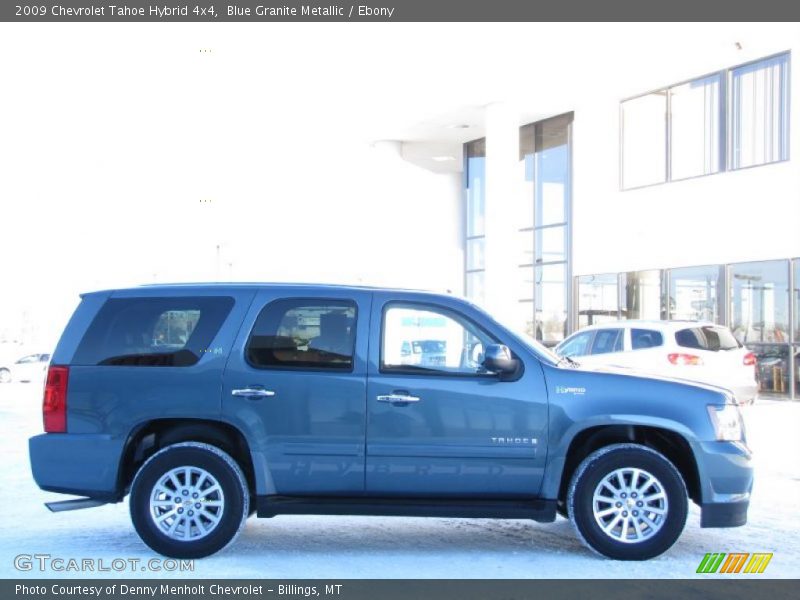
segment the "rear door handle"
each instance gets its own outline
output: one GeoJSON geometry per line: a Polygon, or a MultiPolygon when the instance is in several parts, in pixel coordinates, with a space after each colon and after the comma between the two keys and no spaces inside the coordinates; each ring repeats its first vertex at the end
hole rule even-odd
{"type": "Polygon", "coordinates": [[[274,391],[270,390],[263,389],[257,388],[244,388],[240,389],[235,389],[230,393],[234,396],[242,397],[255,398],[272,397],[276,395],[274,391]]]}
{"type": "Polygon", "coordinates": [[[377,401],[381,402],[396,403],[415,403],[421,400],[419,397],[408,394],[402,393],[393,393],[386,395],[381,395],[377,396],[377,401]]]}

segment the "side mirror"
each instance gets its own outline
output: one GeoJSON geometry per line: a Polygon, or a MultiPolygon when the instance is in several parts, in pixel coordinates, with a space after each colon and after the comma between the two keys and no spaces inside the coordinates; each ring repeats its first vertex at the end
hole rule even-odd
{"type": "Polygon", "coordinates": [[[482,365],[488,371],[501,375],[509,375],[515,373],[518,367],[518,361],[512,357],[511,351],[507,346],[499,344],[491,344],[486,347],[484,354],[484,359],[482,365]]]}

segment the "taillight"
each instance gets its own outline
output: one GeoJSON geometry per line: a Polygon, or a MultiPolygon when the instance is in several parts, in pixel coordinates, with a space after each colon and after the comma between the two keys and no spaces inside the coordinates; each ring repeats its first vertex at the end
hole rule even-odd
{"type": "Polygon", "coordinates": [[[743,361],[744,366],[755,366],[757,361],[756,362],[756,357],[754,353],[750,352],[744,356],[743,361]]]}
{"type": "Polygon", "coordinates": [[[66,432],[67,391],[69,368],[65,366],[49,366],[43,400],[43,413],[44,431],[48,433],[55,433],[66,432]]]}
{"type": "Polygon", "coordinates": [[[669,353],[668,358],[669,362],[674,365],[704,365],[702,358],[696,355],[681,353],[669,353]]]}

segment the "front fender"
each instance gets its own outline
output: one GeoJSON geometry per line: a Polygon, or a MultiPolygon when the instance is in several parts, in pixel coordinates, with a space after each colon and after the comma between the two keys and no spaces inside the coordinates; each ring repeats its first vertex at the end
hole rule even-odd
{"type": "Polygon", "coordinates": [[[542,498],[557,499],[570,445],[577,436],[590,428],[608,426],[641,426],[661,429],[680,435],[692,449],[695,461],[699,462],[695,451],[704,442],[715,441],[715,435],[707,410],[707,405],[725,403],[725,393],[709,387],[674,381],[624,374],[593,371],[543,365],[550,403],[549,418],[549,451],[541,492],[542,498]]]}
{"type": "MultiPolygon", "coordinates": [[[[559,493],[562,478],[570,446],[578,435],[593,428],[608,426],[649,426],[669,431],[682,436],[693,449],[698,443],[692,431],[681,423],[668,419],[648,417],[635,414],[625,415],[596,415],[580,423],[574,423],[564,433],[555,446],[551,446],[546,464],[542,486],[540,494],[543,498],[556,499],[559,493]]],[[[551,436],[551,441],[555,441],[551,436]]]]}

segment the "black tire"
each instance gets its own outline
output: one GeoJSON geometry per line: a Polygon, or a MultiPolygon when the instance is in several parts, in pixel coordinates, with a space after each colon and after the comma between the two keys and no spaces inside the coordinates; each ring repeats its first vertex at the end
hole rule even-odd
{"type": "MultiPolygon", "coordinates": [[[[131,486],[130,503],[131,518],[136,531],[144,542],[157,553],[171,558],[201,558],[216,553],[232,543],[243,527],[249,512],[249,492],[245,477],[240,466],[227,453],[212,445],[196,442],[183,442],[168,446],[150,457],[138,471],[131,486]],[[187,499],[186,516],[177,517],[176,512],[168,508],[156,508],[176,516],[166,518],[165,523],[173,523],[178,519],[182,519],[177,531],[193,532],[197,539],[176,539],[178,532],[172,536],[160,528],[151,512],[151,498],[154,489],[171,469],[190,467],[203,470],[216,480],[222,493],[212,492],[210,497],[222,505],[210,509],[218,520],[215,525],[209,520],[203,521],[203,527],[210,530],[204,534],[199,530],[201,510],[197,512],[196,521],[189,525],[183,524],[195,505],[187,499]]],[[[177,491],[171,500],[158,502],[171,502],[183,498],[177,491]]],[[[194,478],[199,488],[200,477],[195,473],[194,478]]]]}
{"type": "MultiPolygon", "coordinates": [[[[688,511],[688,503],[686,486],[679,472],[667,458],[653,449],[636,444],[628,443],[608,446],[589,455],[577,468],[572,478],[567,499],[569,515],[579,535],[587,546],[606,557],[619,560],[646,560],[657,556],[668,550],[676,541],[685,527],[688,511]],[[619,498],[620,502],[605,502],[597,506],[599,513],[610,510],[615,511],[606,516],[595,518],[593,497],[596,489],[604,479],[618,469],[640,469],[655,477],[666,499],[666,514],[662,517],[637,507],[637,501],[659,495],[654,493],[644,497],[644,490],[657,491],[654,487],[640,489],[635,501],[633,495],[629,490],[625,499],[619,498]],[[618,538],[638,535],[639,531],[632,531],[628,525],[622,531],[622,524],[628,517],[629,511],[631,516],[629,523],[633,522],[633,514],[640,513],[658,523],[652,529],[645,523],[643,528],[644,534],[641,540],[623,542],[618,538]],[[597,521],[605,518],[604,524],[608,525],[622,515],[626,517],[619,520],[619,534],[614,538],[615,527],[611,528],[612,533],[606,533],[597,521]]],[[[603,488],[603,494],[614,497],[609,488],[603,488]]],[[[663,510],[659,508],[654,505],[652,510],[663,510]]],[[[636,525],[643,526],[640,520],[636,525]]]]}

